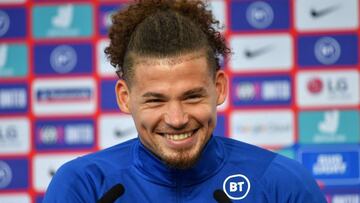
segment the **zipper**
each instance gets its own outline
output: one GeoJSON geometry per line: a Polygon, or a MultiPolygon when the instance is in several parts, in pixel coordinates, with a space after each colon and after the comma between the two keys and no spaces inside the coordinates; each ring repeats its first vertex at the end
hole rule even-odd
{"type": "Polygon", "coordinates": [[[180,203],[184,202],[182,200],[181,192],[182,194],[181,188],[182,190],[181,186],[182,188],[181,183],[182,185],[181,178],[181,174],[180,174],[181,172],[177,170],[176,170],[175,174],[176,173],[175,179],[176,183],[176,203],[180,203]]]}

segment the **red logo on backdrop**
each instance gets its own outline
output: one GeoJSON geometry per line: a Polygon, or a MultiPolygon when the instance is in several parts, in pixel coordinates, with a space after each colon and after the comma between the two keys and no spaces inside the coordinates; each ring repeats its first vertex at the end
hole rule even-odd
{"type": "Polygon", "coordinates": [[[323,84],[322,80],[318,78],[314,78],[310,80],[309,79],[307,86],[308,91],[313,94],[317,94],[321,92],[323,88],[324,85],[323,84]]]}

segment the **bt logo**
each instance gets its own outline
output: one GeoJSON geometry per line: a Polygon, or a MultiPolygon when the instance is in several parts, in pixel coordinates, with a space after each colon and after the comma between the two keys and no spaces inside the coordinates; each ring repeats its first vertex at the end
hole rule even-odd
{"type": "Polygon", "coordinates": [[[223,184],[223,191],[225,191],[225,194],[231,199],[236,200],[240,200],[245,198],[248,194],[250,190],[250,182],[248,178],[244,175],[240,174],[234,174],[236,175],[232,175],[226,178],[223,184]]]}

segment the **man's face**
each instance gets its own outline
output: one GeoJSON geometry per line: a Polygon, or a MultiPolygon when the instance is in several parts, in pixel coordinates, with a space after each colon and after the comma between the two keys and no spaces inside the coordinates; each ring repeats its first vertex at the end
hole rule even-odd
{"type": "Polygon", "coordinates": [[[176,168],[187,168],[193,165],[199,157],[201,151],[213,132],[216,122],[216,106],[224,102],[227,91],[227,79],[223,71],[218,71],[214,80],[209,71],[207,60],[205,55],[187,54],[181,56],[161,59],[157,58],[147,58],[137,62],[134,67],[134,76],[130,90],[123,80],[119,80],[116,87],[118,102],[120,107],[123,112],[131,113],[135,123],[141,141],[145,146],[162,160],[169,165],[176,168]]]}

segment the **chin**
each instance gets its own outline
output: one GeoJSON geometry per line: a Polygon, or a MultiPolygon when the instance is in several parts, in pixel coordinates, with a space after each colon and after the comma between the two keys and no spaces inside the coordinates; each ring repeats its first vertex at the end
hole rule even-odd
{"type": "Polygon", "coordinates": [[[197,147],[194,148],[189,150],[182,150],[175,152],[167,153],[170,155],[166,156],[163,156],[162,159],[166,165],[167,165],[171,168],[182,169],[186,169],[190,168],[195,165],[198,160],[199,160],[202,148],[204,147],[202,146],[201,148],[197,147]]]}

